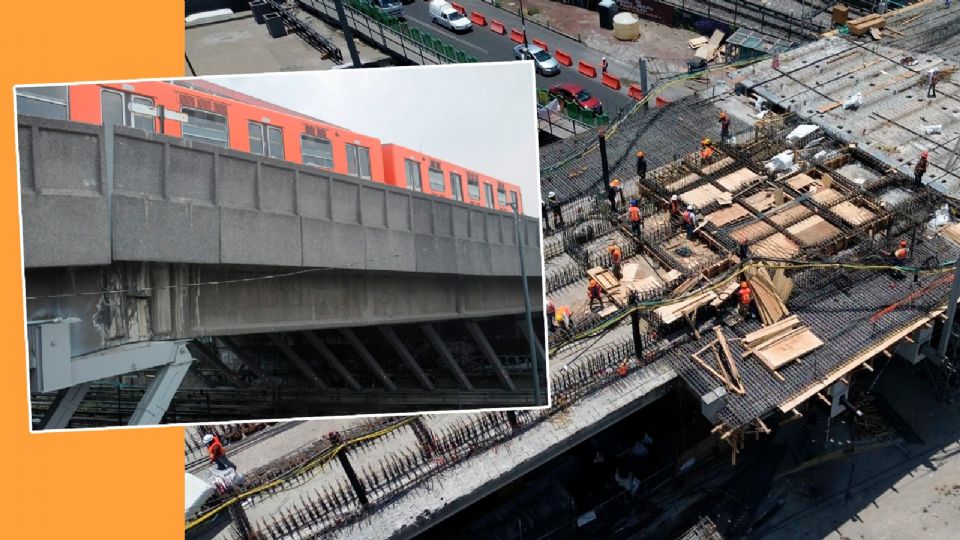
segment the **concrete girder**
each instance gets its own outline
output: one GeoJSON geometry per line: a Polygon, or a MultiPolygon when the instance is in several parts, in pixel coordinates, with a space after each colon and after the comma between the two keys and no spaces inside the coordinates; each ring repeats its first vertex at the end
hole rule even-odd
{"type": "Polygon", "coordinates": [[[189,351],[196,357],[209,363],[226,376],[231,381],[232,385],[238,388],[245,388],[248,386],[236,373],[223,363],[217,352],[198,340],[194,340],[186,344],[189,351]]]}
{"type": "Polygon", "coordinates": [[[286,343],[284,336],[274,333],[267,334],[271,340],[281,351],[307,378],[313,385],[322,390],[328,390],[328,387],[320,378],[303,358],[286,343]]]}
{"type": "Polygon", "coordinates": [[[429,378],[416,360],[400,340],[392,328],[385,326],[378,326],[378,329],[398,354],[424,389],[430,391],[434,391],[436,387],[429,378]]]}
{"type": "Polygon", "coordinates": [[[341,377],[351,389],[358,392],[362,390],[362,386],[356,380],[349,371],[339,360],[314,331],[306,331],[301,332],[310,344],[327,362],[341,377]]]}
{"type": "Polygon", "coordinates": [[[469,332],[478,346],[493,368],[495,373],[500,381],[508,390],[513,391],[516,387],[509,374],[504,368],[492,346],[475,320],[466,320],[465,324],[469,332]]]}
{"type": "Polygon", "coordinates": [[[420,325],[422,330],[441,359],[462,388],[469,391],[474,390],[474,387],[451,354],[445,345],[437,332],[430,323],[420,325]]]}
{"type": "Polygon", "coordinates": [[[341,335],[345,338],[377,378],[389,391],[397,391],[397,386],[379,364],[369,351],[358,338],[354,332],[348,328],[342,328],[340,331],[341,335]]]}
{"type": "Polygon", "coordinates": [[[90,382],[86,382],[64,389],[60,390],[50,407],[44,415],[38,427],[39,430],[50,429],[66,429],[70,420],[82,402],[86,393],[90,386],[90,382]]]}
{"type": "Polygon", "coordinates": [[[533,340],[539,359],[543,360],[546,365],[546,356],[545,351],[543,346],[536,335],[531,336],[528,330],[528,328],[525,322],[521,320],[518,320],[517,323],[521,330],[524,335],[528,341],[533,340]]]}
{"type": "Polygon", "coordinates": [[[155,379],[150,385],[128,421],[128,425],[150,425],[159,424],[190,366],[193,359],[166,365],[160,370],[155,379]]]}
{"type": "Polygon", "coordinates": [[[220,342],[236,356],[238,360],[244,364],[248,368],[260,379],[266,379],[267,375],[260,367],[257,361],[250,357],[244,349],[238,346],[232,338],[227,336],[223,336],[218,338],[220,342]]]}

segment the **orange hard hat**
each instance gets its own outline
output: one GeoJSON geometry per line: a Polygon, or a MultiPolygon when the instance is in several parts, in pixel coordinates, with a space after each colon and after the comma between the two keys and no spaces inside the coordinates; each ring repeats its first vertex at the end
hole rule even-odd
{"type": "Polygon", "coordinates": [[[719,114],[720,117],[723,118],[727,116],[725,112],[723,111],[722,110],[719,114]]]}
{"type": "Polygon", "coordinates": [[[615,186],[619,186],[620,184],[620,183],[619,179],[613,179],[612,181],[611,179],[610,185],[615,186]]]}
{"type": "Polygon", "coordinates": [[[929,156],[929,152],[925,151],[924,150],[921,154],[921,157],[926,158],[929,156]]]}
{"type": "Polygon", "coordinates": [[[907,242],[904,240],[903,239],[900,243],[900,247],[907,247],[907,242]]]}
{"type": "Polygon", "coordinates": [[[742,280],[740,284],[741,287],[744,288],[748,287],[748,283],[746,280],[742,280]]]}
{"type": "Polygon", "coordinates": [[[644,157],[645,153],[641,150],[636,153],[637,158],[638,157],[644,157]]]}

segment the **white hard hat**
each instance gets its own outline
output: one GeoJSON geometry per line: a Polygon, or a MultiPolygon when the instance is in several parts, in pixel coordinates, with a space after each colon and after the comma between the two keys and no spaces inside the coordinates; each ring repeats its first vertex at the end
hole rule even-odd
{"type": "Polygon", "coordinates": [[[678,200],[678,196],[674,194],[674,195],[671,196],[671,200],[674,201],[678,200]]]}
{"type": "Polygon", "coordinates": [[[694,208],[695,207],[691,204],[687,206],[687,209],[692,211],[694,208]]]}
{"type": "Polygon", "coordinates": [[[551,191],[548,193],[548,197],[552,197],[551,198],[556,196],[555,192],[551,191]]]}
{"type": "Polygon", "coordinates": [[[209,444],[214,441],[214,437],[213,435],[208,433],[203,436],[203,440],[204,444],[209,444]]]}

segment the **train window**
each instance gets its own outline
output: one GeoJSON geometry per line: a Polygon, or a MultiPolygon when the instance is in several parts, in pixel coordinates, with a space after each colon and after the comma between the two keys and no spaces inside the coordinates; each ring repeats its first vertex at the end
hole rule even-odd
{"type": "Polygon", "coordinates": [[[498,202],[500,206],[507,206],[507,201],[506,190],[502,185],[498,187],[497,194],[498,198],[498,202]]]}
{"type": "Polygon", "coordinates": [[[468,173],[468,194],[471,199],[476,200],[480,200],[480,195],[479,180],[477,175],[473,173],[468,173]]]}
{"type": "Polygon", "coordinates": [[[155,130],[155,116],[148,114],[133,112],[132,103],[152,108],[154,104],[153,99],[140,96],[136,96],[104,87],[101,91],[101,116],[103,125],[117,125],[134,127],[152,132],[155,130]]]}
{"type": "Polygon", "coordinates": [[[408,189],[419,192],[423,191],[420,170],[420,163],[411,159],[406,159],[405,162],[407,185],[408,189]]]}
{"type": "Polygon", "coordinates": [[[267,126],[267,136],[268,142],[267,146],[268,154],[271,157],[279,159],[284,159],[284,149],[282,132],[281,128],[273,126],[267,126]]]}
{"type": "Polygon", "coordinates": [[[64,120],[68,119],[68,91],[66,86],[49,86],[45,87],[38,87],[16,88],[16,94],[17,114],[38,116],[47,118],[64,120]]]}
{"type": "Polygon", "coordinates": [[[444,175],[439,162],[431,159],[428,171],[429,181],[431,190],[438,192],[444,192],[445,190],[444,175]]]}
{"type": "Polygon", "coordinates": [[[454,200],[463,201],[462,184],[462,177],[458,173],[450,172],[450,182],[452,190],[454,200]]]}
{"type": "Polygon", "coordinates": [[[305,135],[301,135],[301,146],[304,164],[330,169],[334,169],[334,162],[331,142],[329,140],[317,138],[305,135]]]}
{"type": "MultiPolygon", "coordinates": [[[[130,114],[133,127],[151,132],[154,132],[156,123],[155,117],[151,115],[134,112],[131,109],[130,114]]],[[[153,99],[140,96],[131,95],[129,98],[132,103],[149,107],[153,107],[154,103],[153,99]]]]}
{"type": "Polygon", "coordinates": [[[370,156],[368,148],[351,144],[347,144],[348,174],[362,178],[371,179],[370,164],[370,156]]]}
{"type": "Polygon", "coordinates": [[[226,116],[199,110],[181,107],[181,112],[188,117],[188,121],[182,124],[182,138],[216,145],[225,148],[229,147],[226,116]]]}
{"type": "Polygon", "coordinates": [[[262,124],[255,122],[249,122],[248,124],[249,140],[250,152],[259,155],[265,155],[264,132],[264,127],[262,124]]]}
{"type": "Polygon", "coordinates": [[[494,208],[493,189],[493,185],[485,183],[484,186],[485,190],[486,202],[486,206],[489,208],[494,208]]]}

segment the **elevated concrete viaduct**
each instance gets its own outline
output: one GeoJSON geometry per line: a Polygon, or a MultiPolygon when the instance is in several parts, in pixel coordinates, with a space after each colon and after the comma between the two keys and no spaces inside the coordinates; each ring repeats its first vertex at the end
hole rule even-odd
{"type": "MultiPolygon", "coordinates": [[[[395,377],[422,391],[457,391],[456,402],[471,405],[464,393],[488,389],[487,378],[498,391],[477,399],[491,407],[507,392],[520,392],[533,400],[526,332],[517,325],[524,308],[519,253],[524,257],[534,311],[542,312],[540,234],[538,221],[309,167],[133,129],[20,117],[18,126],[27,318],[30,323],[32,391],[62,391],[107,377],[158,367],[170,373],[163,393],[155,399],[162,404],[142,422],[159,421],[184,376],[191,383],[214,380],[235,388],[312,386],[320,389],[369,390],[362,380],[390,393],[405,390],[395,377]],[[392,360],[376,359],[354,332],[356,328],[378,329],[369,347],[392,351],[392,360]],[[320,329],[347,343],[344,352],[322,354],[331,337],[303,341],[320,329]],[[444,321],[461,321],[457,330],[438,332],[433,327],[444,321]],[[184,351],[214,374],[183,361],[184,351]],[[427,344],[433,353],[406,351],[427,344]],[[59,347],[44,346],[54,334],[59,347]],[[417,331],[391,330],[409,325],[417,331]],[[297,349],[309,345],[310,356],[297,349]],[[474,367],[469,357],[483,360],[474,367]]],[[[542,344],[542,320],[537,312],[536,339],[542,344]]]]}

